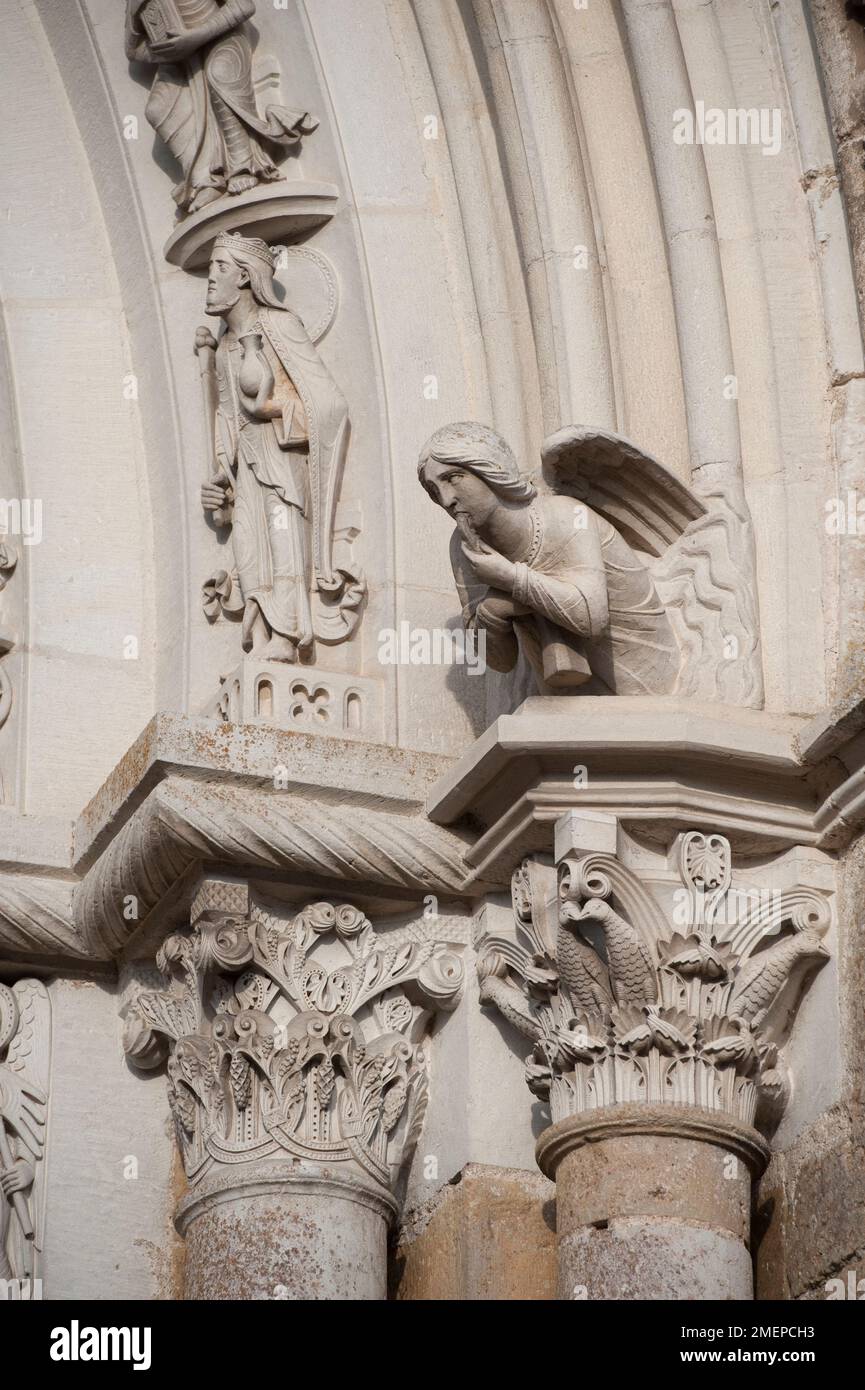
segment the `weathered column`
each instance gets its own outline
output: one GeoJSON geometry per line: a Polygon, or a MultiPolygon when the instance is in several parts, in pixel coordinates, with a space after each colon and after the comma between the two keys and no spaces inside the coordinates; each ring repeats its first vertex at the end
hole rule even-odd
{"type": "Polygon", "coordinates": [[[364,913],[351,905],[314,902],[294,914],[258,899],[243,879],[203,878],[192,905],[191,930],[168,937],[156,959],[168,982],[165,989],[141,991],[125,1008],[127,1050],[133,1064],[147,1069],[167,1061],[169,1096],[190,1188],[177,1207],[176,1226],[187,1242],[185,1297],[196,1299],[383,1299],[386,1295],[387,1229],[398,1208],[392,1190],[405,1153],[420,1131],[427,1086],[424,1034],[433,1009],[454,1007],[462,984],[462,962],[427,921],[378,936],[364,913]]]}
{"type": "Polygon", "coordinates": [[[330,1175],[327,1169],[296,1163],[296,1171],[253,1164],[248,1171],[222,1172],[197,1184],[179,1204],[175,1223],[187,1249],[184,1295],[188,1299],[382,1300],[387,1294],[387,1233],[398,1206],[389,1193],[357,1180],[330,1175]]]}
{"type": "Polygon", "coordinates": [[[806,886],[768,892],[733,887],[731,846],[724,836],[693,831],[677,836],[669,853],[680,883],[649,886],[618,857],[616,818],[602,814],[570,812],[556,824],[556,867],[540,859],[527,860],[513,877],[516,935],[485,934],[479,966],[482,1001],[494,1004],[534,1043],[525,1067],[531,1091],[550,1103],[552,1123],[538,1138],[537,1162],[557,1186],[558,1292],[560,1299],[751,1299],[750,1236],[751,1182],[765,1167],[769,1151],[765,1137],[777,1123],[789,1094],[789,1078],[779,1051],[795,1011],[805,975],[829,955],[821,940],[831,918],[825,895],[806,886]]]}
{"type": "Polygon", "coordinates": [[[538,1164],[557,1184],[558,1290],[559,1298],[698,1300],[706,1299],[749,1300],[754,1295],[750,1249],[751,1178],[761,1175],[769,1150],[754,1129],[699,1107],[634,1103],[610,1106],[558,1121],[541,1134],[537,1147],[538,1164]]]}

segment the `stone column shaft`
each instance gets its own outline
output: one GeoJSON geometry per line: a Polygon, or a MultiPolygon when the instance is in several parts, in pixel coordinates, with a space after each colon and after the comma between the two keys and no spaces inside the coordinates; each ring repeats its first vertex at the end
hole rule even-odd
{"type": "Polygon", "coordinates": [[[753,1295],[752,1268],[749,1250],[751,1178],[763,1168],[768,1150],[756,1133],[743,1126],[719,1126],[715,1114],[686,1107],[652,1107],[639,1104],[616,1106],[560,1121],[541,1134],[537,1148],[539,1166],[557,1183],[558,1291],[559,1299],[618,1300],[751,1300],[753,1295]]]}

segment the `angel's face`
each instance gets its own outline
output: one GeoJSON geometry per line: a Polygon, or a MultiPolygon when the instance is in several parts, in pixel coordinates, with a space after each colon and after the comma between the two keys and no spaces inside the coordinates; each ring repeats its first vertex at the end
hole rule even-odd
{"type": "Polygon", "coordinates": [[[464,515],[475,530],[481,530],[498,506],[498,497],[481,478],[464,468],[430,459],[425,465],[424,474],[427,485],[434,497],[455,521],[464,515]]]}

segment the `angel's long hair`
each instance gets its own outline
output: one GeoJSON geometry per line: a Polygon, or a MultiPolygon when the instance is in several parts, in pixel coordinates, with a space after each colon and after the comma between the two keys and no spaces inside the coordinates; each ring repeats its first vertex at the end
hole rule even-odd
{"type": "Polygon", "coordinates": [[[434,501],[438,502],[437,489],[426,477],[425,470],[429,462],[458,467],[479,476],[497,495],[511,502],[527,504],[536,497],[536,488],[520,475],[516,459],[509,445],[494,429],[479,423],[464,421],[442,427],[433,434],[423,447],[418,462],[418,478],[434,501]]]}

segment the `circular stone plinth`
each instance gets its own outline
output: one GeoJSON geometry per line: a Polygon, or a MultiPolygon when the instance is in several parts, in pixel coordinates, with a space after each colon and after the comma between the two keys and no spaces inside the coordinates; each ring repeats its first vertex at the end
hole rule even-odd
{"type": "Polygon", "coordinates": [[[235,196],[226,195],[180,222],[165,245],[164,254],[169,263],[187,270],[200,269],[208,263],[215,238],[221,233],[230,232],[259,237],[270,243],[289,242],[327,222],[335,212],[340,192],[335,185],[315,181],[283,180],[235,196]]]}
{"type": "Polygon", "coordinates": [[[542,1172],[554,1181],[558,1165],[573,1150],[582,1146],[625,1135],[640,1135],[697,1140],[718,1146],[740,1158],[756,1177],[766,1168],[770,1152],[769,1146],[756,1130],[722,1111],[685,1105],[651,1105],[637,1102],[609,1106],[567,1117],[553,1124],[540,1135],[536,1147],[536,1159],[542,1172]]]}

